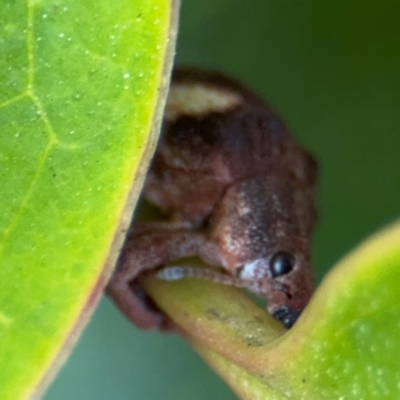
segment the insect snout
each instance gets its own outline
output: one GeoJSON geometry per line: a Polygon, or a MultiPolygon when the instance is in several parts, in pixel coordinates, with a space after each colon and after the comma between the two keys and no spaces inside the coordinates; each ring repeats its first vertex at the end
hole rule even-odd
{"type": "Polygon", "coordinates": [[[273,317],[279,321],[288,329],[290,329],[294,324],[296,322],[302,311],[303,310],[293,310],[286,306],[279,308],[278,310],[273,313],[273,317]]]}

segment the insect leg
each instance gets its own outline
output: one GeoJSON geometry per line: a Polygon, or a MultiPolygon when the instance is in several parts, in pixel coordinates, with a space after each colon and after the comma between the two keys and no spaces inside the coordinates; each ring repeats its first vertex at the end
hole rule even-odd
{"type": "Polygon", "coordinates": [[[138,279],[139,275],[146,271],[150,271],[156,268],[161,267],[177,259],[197,256],[205,246],[206,240],[205,236],[200,233],[184,231],[178,232],[170,232],[152,233],[141,236],[134,236],[129,239],[126,247],[119,260],[117,268],[108,285],[107,292],[117,306],[127,318],[141,328],[145,329],[158,328],[168,328],[168,324],[165,318],[162,314],[151,309],[146,301],[143,301],[141,294],[145,292],[141,288],[138,279]]]}

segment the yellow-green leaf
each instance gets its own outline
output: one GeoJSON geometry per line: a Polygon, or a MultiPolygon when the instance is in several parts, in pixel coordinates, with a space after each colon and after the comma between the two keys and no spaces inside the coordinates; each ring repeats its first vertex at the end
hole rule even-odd
{"type": "Polygon", "coordinates": [[[264,312],[234,289],[194,279],[177,282],[164,282],[151,279],[146,284],[159,306],[167,312],[179,326],[183,334],[243,399],[279,399],[283,398],[324,400],[339,399],[351,400],[400,399],[400,363],[398,355],[400,344],[400,290],[400,223],[397,223],[369,239],[337,265],[321,284],[311,302],[293,328],[286,332],[264,312]]]}
{"type": "Polygon", "coordinates": [[[147,161],[153,151],[172,59],[176,16],[169,1],[155,0],[92,1],[7,0],[2,3],[0,18],[0,171],[2,185],[0,227],[0,399],[23,399],[39,393],[62,361],[94,307],[114,263],[142,183],[147,161]]]}

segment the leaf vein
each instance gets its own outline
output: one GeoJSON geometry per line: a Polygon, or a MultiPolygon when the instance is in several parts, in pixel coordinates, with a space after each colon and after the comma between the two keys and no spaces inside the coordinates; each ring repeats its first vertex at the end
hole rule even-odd
{"type": "Polygon", "coordinates": [[[0,253],[4,250],[5,244],[11,233],[18,224],[27,207],[42,173],[49,154],[53,147],[59,143],[57,136],[43,105],[39,98],[35,94],[33,89],[34,81],[34,63],[33,40],[33,17],[35,5],[34,1],[28,0],[27,6],[28,10],[27,33],[28,68],[28,84],[25,92],[7,101],[0,106],[5,106],[27,95],[32,100],[38,111],[38,114],[43,122],[47,133],[48,142],[38,161],[35,169],[35,173],[26,194],[22,200],[18,209],[13,216],[8,226],[2,231],[2,240],[0,246],[0,253]]]}
{"type": "Polygon", "coordinates": [[[7,100],[0,104],[0,108],[4,108],[10,105],[15,102],[19,101],[20,100],[28,95],[28,92],[26,91],[22,93],[11,98],[12,99],[7,100]]]}

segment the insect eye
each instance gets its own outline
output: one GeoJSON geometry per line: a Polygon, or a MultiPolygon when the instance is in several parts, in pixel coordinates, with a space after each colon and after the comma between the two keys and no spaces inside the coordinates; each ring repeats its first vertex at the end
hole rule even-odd
{"type": "Polygon", "coordinates": [[[290,253],[285,251],[279,251],[273,255],[270,261],[270,270],[272,277],[278,277],[286,274],[290,272],[293,268],[295,264],[295,260],[294,256],[290,253]]]}

